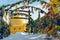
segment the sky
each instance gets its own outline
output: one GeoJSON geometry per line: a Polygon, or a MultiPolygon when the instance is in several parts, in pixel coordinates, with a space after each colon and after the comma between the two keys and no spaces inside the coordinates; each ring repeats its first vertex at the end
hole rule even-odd
{"type": "MultiPolygon", "coordinates": [[[[16,1],[16,0],[0,0],[0,6],[8,4],[15,3],[16,1]]],[[[47,2],[50,0],[43,0],[47,2]]],[[[17,1],[21,1],[22,0],[18,0],[17,1]]]]}
{"type": "MultiPolygon", "coordinates": [[[[11,4],[16,3],[16,0],[0,0],[0,6],[8,4],[11,4]]],[[[40,8],[46,12],[48,12],[48,10],[46,9],[42,9],[42,5],[40,5],[40,2],[35,2],[31,4],[28,6],[32,6],[40,8]],[[38,5],[37,6],[37,4],[38,4],[38,5]]],[[[36,11],[35,10],[31,17],[35,20],[35,18],[36,20],[38,16],[38,12],[36,11]]],[[[45,15],[41,13],[40,13],[41,17],[45,15]]],[[[19,6],[19,7],[24,5],[21,4],[17,6],[19,6]]],[[[45,0],[43,1],[49,2],[49,0],[45,0]]],[[[12,10],[16,8],[14,7],[12,7],[12,10]]],[[[22,0],[17,0],[17,2],[20,1],[22,0]]]]}
{"type": "MultiPolygon", "coordinates": [[[[11,4],[16,2],[16,0],[5,0],[0,0],[0,6],[8,4],[11,4]]],[[[17,0],[17,1],[21,1],[19,0],[17,0]]]]}

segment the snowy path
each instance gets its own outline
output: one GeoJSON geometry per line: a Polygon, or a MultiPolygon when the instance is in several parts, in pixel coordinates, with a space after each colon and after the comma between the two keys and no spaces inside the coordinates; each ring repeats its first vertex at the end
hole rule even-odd
{"type": "MultiPolygon", "coordinates": [[[[46,34],[32,34],[31,32],[30,36],[28,33],[18,33],[14,34],[11,34],[10,36],[3,39],[1,40],[45,40],[46,36],[46,34]]],[[[52,40],[58,40],[53,38],[52,38],[52,40]]]]}

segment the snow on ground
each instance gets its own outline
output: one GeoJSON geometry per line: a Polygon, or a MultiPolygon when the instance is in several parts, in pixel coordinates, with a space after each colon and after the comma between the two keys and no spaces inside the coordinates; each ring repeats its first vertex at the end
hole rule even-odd
{"type": "MultiPolygon", "coordinates": [[[[31,34],[25,33],[21,33],[23,32],[20,33],[12,34],[9,36],[1,40],[45,40],[46,36],[46,34],[37,34],[29,33],[31,34]]],[[[58,39],[54,39],[52,36],[52,40],[56,40],[58,39]]]]}

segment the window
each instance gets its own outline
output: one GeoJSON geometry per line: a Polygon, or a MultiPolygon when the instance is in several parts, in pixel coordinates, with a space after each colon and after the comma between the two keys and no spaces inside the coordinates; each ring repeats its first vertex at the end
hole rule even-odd
{"type": "Polygon", "coordinates": [[[57,1],[60,2],[60,0],[57,1]]]}
{"type": "Polygon", "coordinates": [[[21,29],[20,27],[19,30],[21,29]]]}
{"type": "Polygon", "coordinates": [[[16,28],[13,29],[16,30],[16,28]]]}
{"type": "Polygon", "coordinates": [[[56,4],[54,4],[53,7],[56,7],[56,4]]]}

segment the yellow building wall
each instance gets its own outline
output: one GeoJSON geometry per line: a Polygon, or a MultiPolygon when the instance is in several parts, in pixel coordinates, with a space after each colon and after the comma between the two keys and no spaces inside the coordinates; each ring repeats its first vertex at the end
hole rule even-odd
{"type": "Polygon", "coordinates": [[[56,15],[58,12],[58,7],[56,7],[56,8],[52,6],[54,14],[56,15]]]}
{"type": "Polygon", "coordinates": [[[14,34],[17,32],[25,32],[26,30],[26,24],[24,20],[22,19],[11,19],[11,21],[10,32],[14,34]]]}
{"type": "Polygon", "coordinates": [[[58,12],[58,6],[60,5],[60,1],[58,0],[52,0],[52,9],[53,7],[54,14],[57,14],[58,12]],[[55,3],[56,5],[56,7],[53,6],[55,3]]]}

